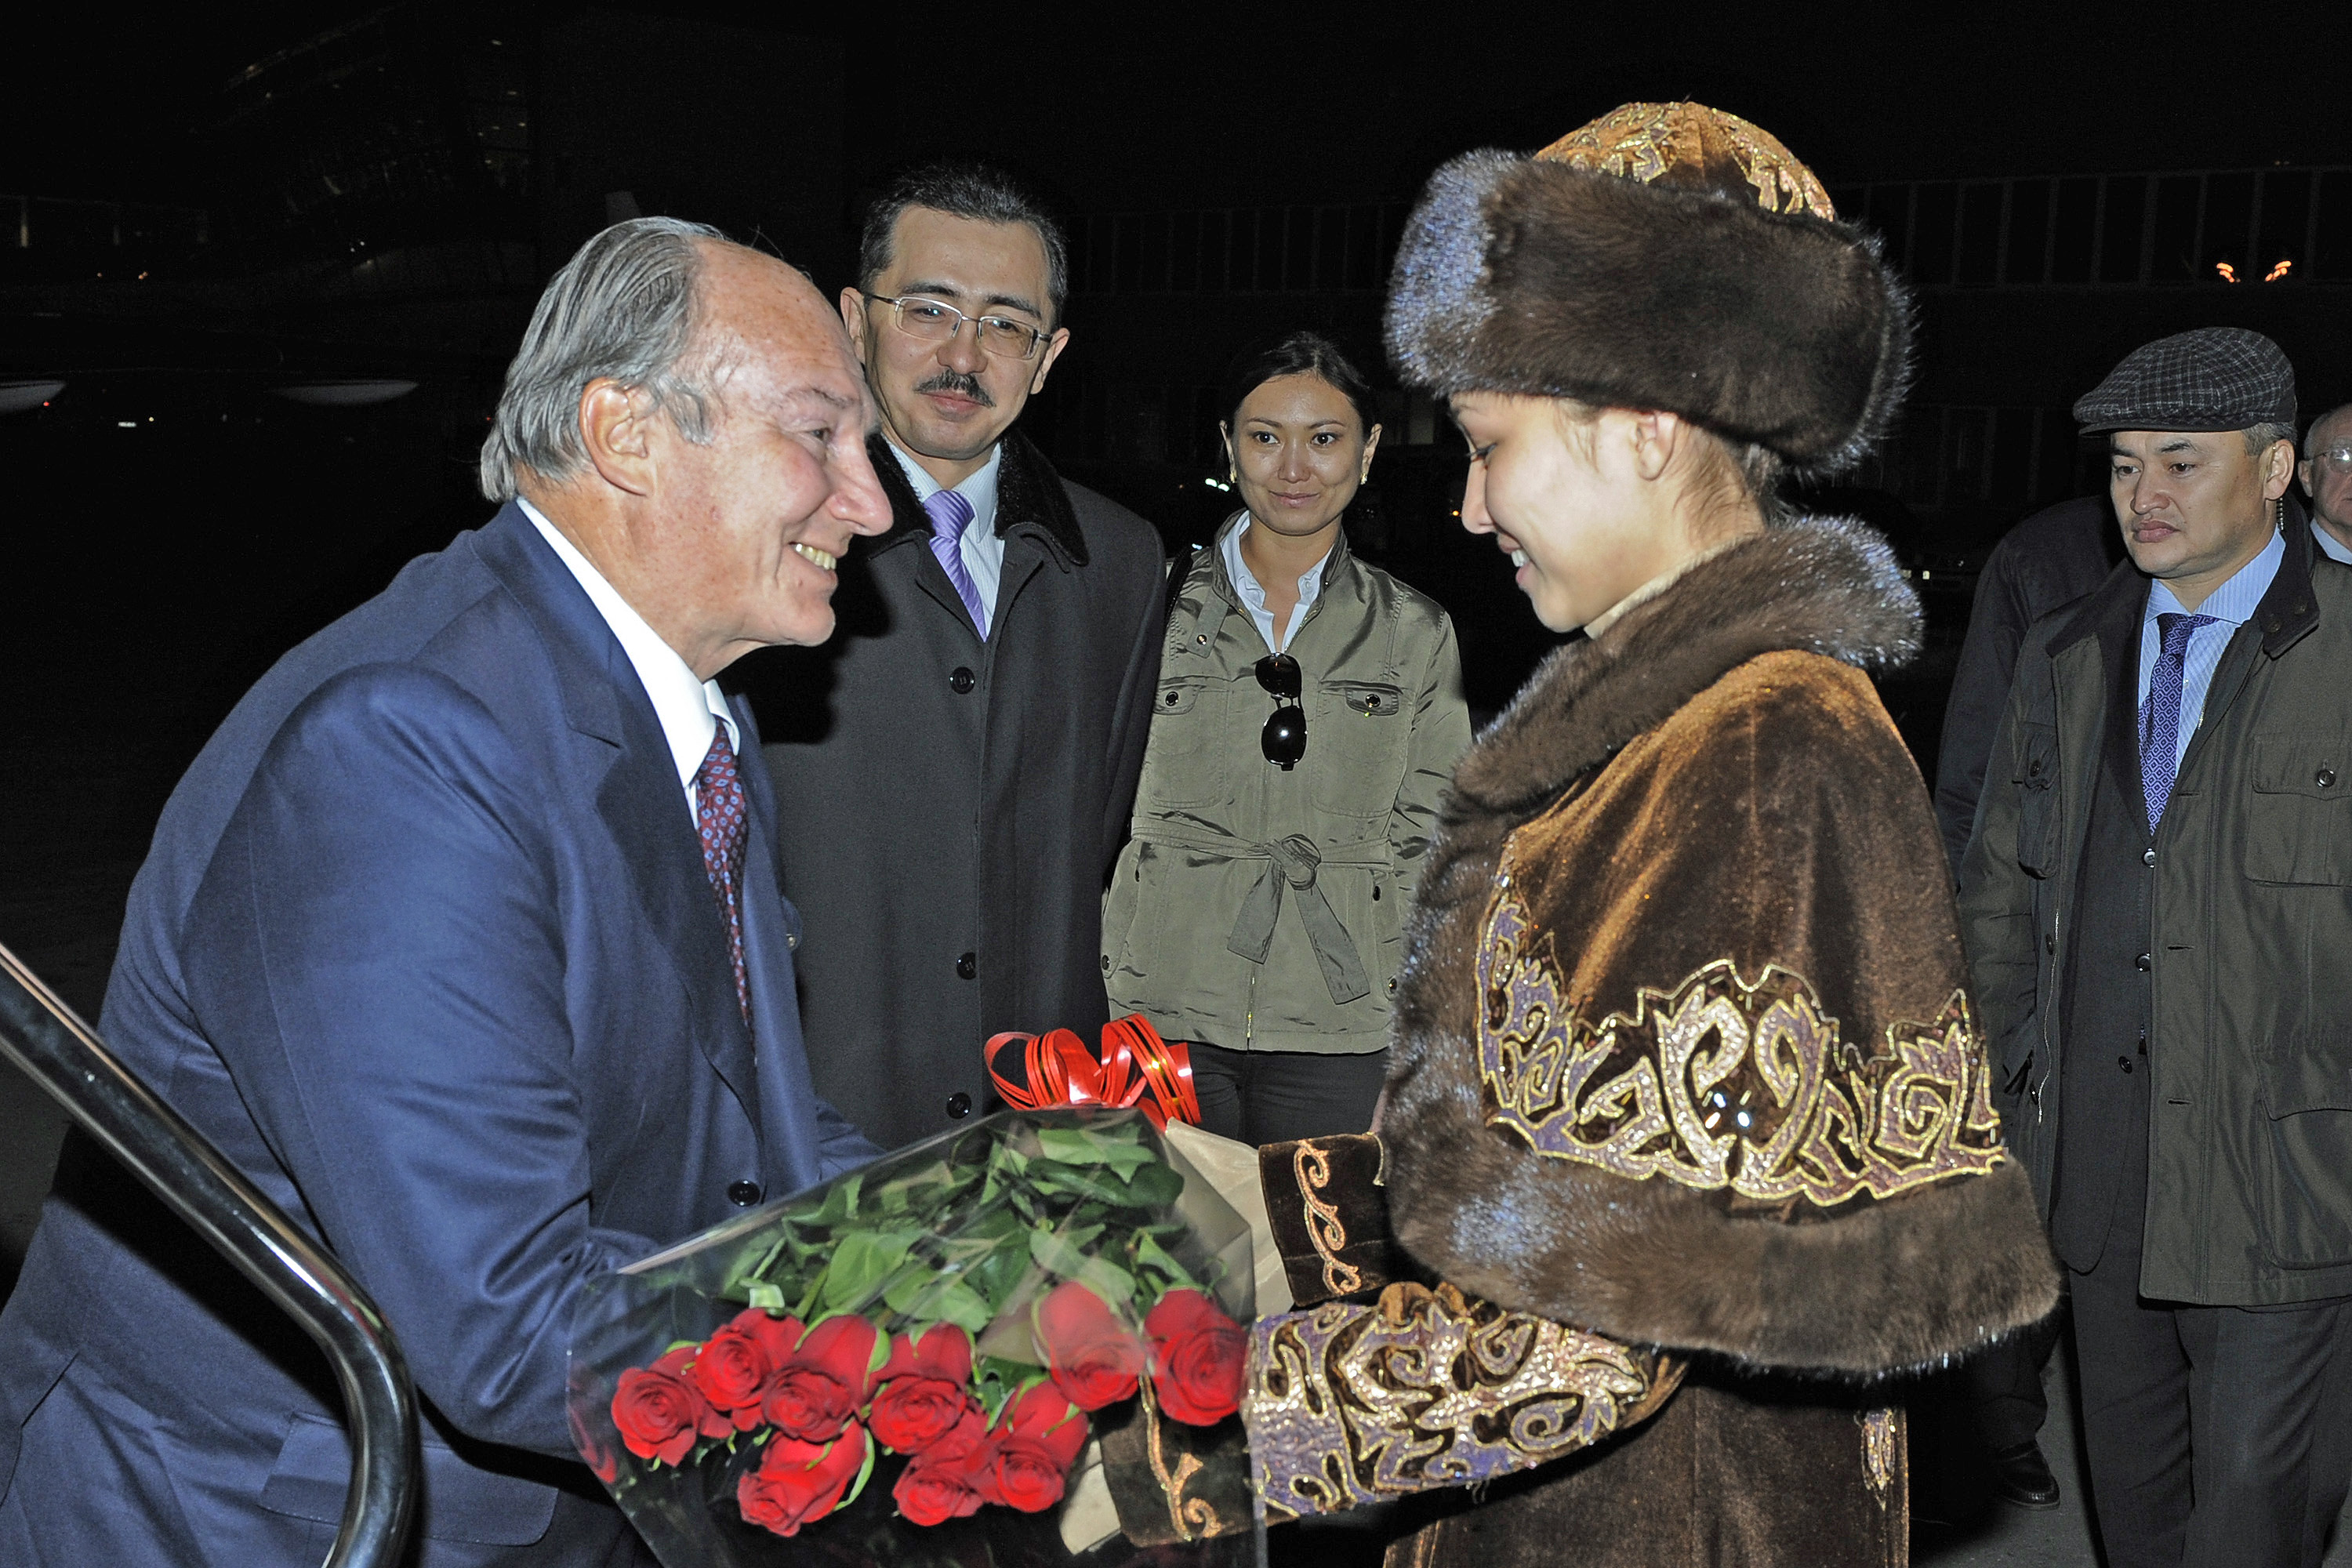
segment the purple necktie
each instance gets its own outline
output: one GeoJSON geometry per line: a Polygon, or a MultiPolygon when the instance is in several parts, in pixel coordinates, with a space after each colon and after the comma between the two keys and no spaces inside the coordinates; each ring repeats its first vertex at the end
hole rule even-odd
{"type": "Polygon", "coordinates": [[[2178,766],[2179,729],[2183,691],[2186,653],[2195,629],[2213,623],[2216,617],[2184,614],[2158,614],[2157,620],[2162,646],[2152,676],[2147,707],[2143,718],[2141,740],[2142,784],[2150,835],[2157,831],[2174,784],[2178,766]]]}
{"type": "Polygon", "coordinates": [[[989,629],[989,613],[961,552],[961,537],[975,514],[969,500],[953,489],[941,489],[921,503],[931,526],[930,547],[967,609],[977,630],[984,640],[989,629]]]}
{"type": "Polygon", "coordinates": [[[740,879],[745,858],[748,830],[745,799],[727,724],[716,722],[716,733],[696,776],[698,828],[708,878],[728,928],[731,960],[739,1003],[747,1029],[751,1025],[747,971],[743,949],[740,879]]]}

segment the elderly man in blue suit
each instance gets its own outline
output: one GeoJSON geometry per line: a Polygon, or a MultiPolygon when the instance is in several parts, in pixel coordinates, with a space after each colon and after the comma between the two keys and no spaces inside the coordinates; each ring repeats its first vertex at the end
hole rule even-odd
{"type": "MultiPolygon", "coordinates": [[[[511,369],[482,461],[485,489],[504,510],[288,656],[240,702],[175,791],[132,893],[102,1028],[121,1058],[365,1283],[403,1342],[425,1405],[419,1564],[631,1563],[646,1552],[572,1453],[563,1401],[570,1323],[584,1286],[638,1255],[871,1157],[874,1147],[814,1094],[799,1034],[792,958],[799,919],[777,890],[774,808],[748,710],[723,697],[711,677],[751,648],[829,637],[835,558],[891,519],[865,449],[874,416],[841,324],[800,273],[694,225],[649,218],[601,233],[551,282],[511,369]]],[[[0,1563],[311,1565],[326,1553],[346,1487],[348,1451],[331,1378],[306,1340],[86,1144],[69,1147],[0,1331],[0,1563]]]]}

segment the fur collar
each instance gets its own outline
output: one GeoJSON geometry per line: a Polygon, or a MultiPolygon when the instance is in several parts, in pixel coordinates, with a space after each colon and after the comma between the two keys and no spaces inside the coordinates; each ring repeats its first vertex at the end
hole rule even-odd
{"type": "MultiPolygon", "coordinates": [[[[1087,566],[1089,552],[1060,476],[1042,452],[1015,428],[1002,437],[1003,460],[999,471],[995,531],[1001,539],[1023,525],[1032,528],[1066,568],[1087,566]]],[[[929,539],[930,529],[919,500],[885,438],[879,432],[869,437],[867,453],[893,509],[892,527],[874,541],[875,551],[892,548],[911,539],[929,539]]]]}
{"type": "Polygon", "coordinates": [[[1799,650],[1820,653],[1869,670],[1899,667],[1918,651],[1922,617],[1918,601],[1883,537],[1853,520],[1806,517],[1774,525],[1701,562],[1657,595],[1634,606],[1597,640],[1575,642],[1551,654],[1506,710],[1492,722],[1458,769],[1446,816],[1531,816],[1555,799],[1579,774],[1599,765],[1741,664],[1767,651],[1799,650]]]}

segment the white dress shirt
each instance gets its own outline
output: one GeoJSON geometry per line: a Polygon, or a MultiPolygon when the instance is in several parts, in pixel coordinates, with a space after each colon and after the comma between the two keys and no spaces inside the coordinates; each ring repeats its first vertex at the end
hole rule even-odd
{"type": "Polygon", "coordinates": [[[727,724],[730,746],[740,759],[740,732],[717,682],[698,680],[689,667],[627,603],[576,546],[526,500],[517,502],[582,586],[623,647],[649,698],[677,768],[690,818],[699,819],[694,781],[711,745],[718,722],[727,724]]]}
{"type": "MultiPolygon", "coordinates": [[[[972,516],[961,535],[960,552],[982,604],[990,606],[990,619],[992,626],[1004,555],[1004,542],[996,531],[998,484],[1002,456],[1001,441],[982,468],[953,488],[971,507],[972,516]]],[[[886,443],[921,502],[945,489],[914,459],[886,438],[886,443]]]]}
{"type": "Polygon", "coordinates": [[[1242,556],[1241,539],[1254,521],[1245,510],[1220,539],[1219,545],[1229,577],[1271,653],[1284,652],[1320,591],[1322,571],[1330,555],[1329,550],[1297,580],[1297,602],[1277,640],[1265,590],[1242,556]]]}
{"type": "MultiPolygon", "coordinates": [[[[2192,629],[2185,653],[2182,693],[2176,739],[2176,772],[2201,721],[2202,709],[2218,663],[2239,627],[2251,618],[2273,581],[2284,556],[2284,536],[2274,531],[2264,549],[2204,599],[2194,613],[2213,618],[2211,624],[2192,629]]],[[[2153,579],[2143,614],[2138,680],[2138,704],[2144,735],[2155,668],[2161,651],[2161,636],[2157,618],[2161,614],[2188,613],[2165,580],[2153,579]]]]}
{"type": "Polygon", "coordinates": [[[2332,560],[2352,566],[2352,549],[2339,541],[2315,520],[2311,521],[2310,527],[2319,550],[2332,560]]]}

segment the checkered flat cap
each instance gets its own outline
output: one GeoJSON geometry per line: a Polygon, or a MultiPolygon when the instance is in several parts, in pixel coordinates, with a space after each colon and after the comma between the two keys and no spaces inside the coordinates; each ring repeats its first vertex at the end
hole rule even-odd
{"type": "Polygon", "coordinates": [[[2240,328],[2205,328],[2157,340],[2128,354],[2096,388],[2074,404],[2073,411],[2084,436],[2123,429],[2184,432],[2244,429],[2263,423],[2295,424],[2297,409],[2293,368],[2279,346],[2262,333],[2240,328]]]}

